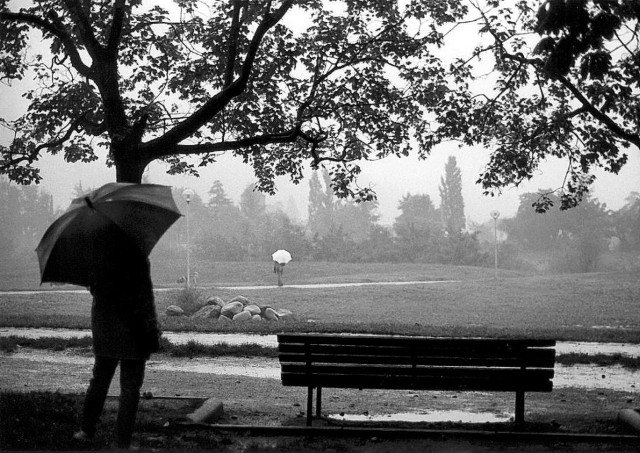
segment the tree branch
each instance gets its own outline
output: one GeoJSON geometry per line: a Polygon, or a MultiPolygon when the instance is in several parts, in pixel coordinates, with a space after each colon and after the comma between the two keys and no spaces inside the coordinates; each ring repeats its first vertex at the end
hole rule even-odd
{"type": "Polygon", "coordinates": [[[540,59],[529,59],[520,54],[510,54],[505,52],[503,55],[505,58],[535,66],[539,70],[543,72],[552,79],[558,81],[568,90],[572,93],[572,94],[592,116],[603,124],[619,137],[632,143],[640,148],[640,135],[629,132],[625,130],[614,121],[614,120],[591,103],[575,85],[564,76],[545,67],[544,62],[540,59]]]}
{"type": "Polygon", "coordinates": [[[500,50],[500,53],[503,58],[518,62],[522,64],[527,64],[534,67],[539,71],[547,75],[550,79],[558,82],[566,88],[581,104],[591,116],[603,124],[616,135],[624,140],[634,144],[640,148],[640,135],[625,130],[604,112],[592,104],[584,95],[568,78],[561,74],[548,68],[543,60],[539,58],[526,58],[522,53],[513,54],[509,53],[504,46],[504,43],[492,28],[489,21],[477,5],[473,5],[480,11],[489,32],[493,37],[500,50]]]}
{"type": "Polygon", "coordinates": [[[231,100],[245,91],[260,44],[268,30],[280,21],[286,12],[291,8],[293,0],[285,0],[277,10],[272,13],[267,12],[257,27],[248,48],[246,56],[239,75],[233,82],[215,95],[189,117],[175,126],[165,134],[146,143],[152,157],[161,157],[166,154],[164,150],[168,148],[174,148],[182,141],[190,136],[217,114],[224,109],[231,100]]]}
{"type": "Polygon", "coordinates": [[[241,7],[240,0],[232,0],[233,2],[232,22],[229,35],[229,40],[226,63],[224,81],[224,87],[228,87],[232,83],[235,70],[235,61],[237,54],[237,49],[240,27],[240,13],[241,7]]]}
{"type": "Polygon", "coordinates": [[[72,136],[72,134],[78,130],[81,123],[89,112],[85,112],[73,121],[63,137],[59,139],[49,142],[41,144],[36,147],[34,151],[34,155],[37,155],[43,149],[47,148],[51,148],[62,145],[65,142],[72,136]]]}
{"type": "Polygon", "coordinates": [[[89,18],[79,0],[64,0],[64,4],[71,14],[72,19],[77,26],[82,40],[86,45],[88,51],[94,60],[101,59],[105,50],[98,41],[93,32],[89,18]]]}
{"type": "Polygon", "coordinates": [[[62,29],[59,19],[54,15],[50,15],[50,19],[57,23],[55,24],[40,17],[32,14],[20,13],[6,11],[0,13],[0,22],[6,20],[25,23],[33,26],[51,34],[60,40],[75,69],[82,75],[87,78],[92,78],[91,68],[84,63],[72,38],[67,32],[62,29]]]}
{"type": "Polygon", "coordinates": [[[111,54],[117,54],[118,48],[122,34],[125,12],[125,0],[116,0],[114,4],[113,13],[113,17],[107,45],[107,52],[111,54]]]}
{"type": "Polygon", "coordinates": [[[226,141],[214,143],[187,145],[177,145],[168,152],[162,154],[160,157],[176,154],[183,154],[190,155],[206,153],[227,151],[236,150],[257,145],[264,145],[280,143],[294,143],[301,135],[299,130],[295,129],[287,132],[272,134],[267,134],[230,141],[226,141]]]}

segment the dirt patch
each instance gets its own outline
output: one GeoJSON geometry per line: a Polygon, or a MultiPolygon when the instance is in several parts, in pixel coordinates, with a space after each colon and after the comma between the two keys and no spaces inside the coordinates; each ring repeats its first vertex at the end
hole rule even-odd
{"type": "MultiPolygon", "coordinates": [[[[220,399],[224,405],[224,414],[218,423],[223,425],[240,426],[286,427],[305,426],[306,388],[283,387],[278,379],[182,372],[178,365],[169,370],[149,366],[142,391],[155,397],[142,400],[136,441],[145,449],[184,448],[216,449],[220,451],[422,451],[466,451],[495,451],[497,446],[487,439],[471,440],[454,434],[458,431],[509,431],[524,430],[528,432],[598,434],[632,434],[615,419],[620,409],[640,407],[640,399],[635,392],[570,388],[556,389],[552,393],[526,394],[526,426],[517,428],[512,422],[496,423],[418,423],[350,422],[319,420],[313,424],[319,427],[343,427],[347,426],[443,430],[452,434],[444,437],[407,440],[387,439],[385,435],[341,438],[334,436],[257,436],[240,432],[189,428],[172,428],[179,419],[191,411],[207,398],[220,399]]],[[[425,411],[463,411],[502,414],[513,413],[515,396],[509,393],[430,392],[326,389],[323,393],[323,414],[389,414],[425,411]]],[[[90,377],[91,367],[84,359],[92,357],[89,353],[67,351],[58,354],[69,359],[58,363],[33,361],[4,354],[0,356],[0,391],[59,391],[66,394],[76,394],[80,401],[90,377]]],[[[581,447],[573,451],[606,451],[613,444],[606,442],[602,445],[592,444],[593,450],[572,442],[570,449],[557,447],[559,452],[581,447]]],[[[102,432],[108,433],[115,416],[116,398],[111,398],[102,432]]],[[[528,439],[525,451],[539,451],[527,448],[540,444],[540,451],[553,451],[558,445],[544,441],[532,443],[528,439]]],[[[523,443],[500,442],[500,451],[523,451],[523,443]]],[[[157,356],[154,360],[170,363],[179,361],[170,357],[157,356]]],[[[118,380],[114,379],[109,395],[118,395],[118,380]]],[[[609,451],[633,451],[617,445],[609,451]]]]}

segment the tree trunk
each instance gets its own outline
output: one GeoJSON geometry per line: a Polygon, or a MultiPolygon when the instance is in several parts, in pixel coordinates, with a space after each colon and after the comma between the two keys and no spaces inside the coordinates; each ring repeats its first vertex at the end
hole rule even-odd
{"type": "Polygon", "coordinates": [[[149,163],[142,152],[139,142],[135,144],[121,142],[120,144],[112,144],[111,149],[111,153],[116,169],[116,182],[141,183],[144,170],[149,163]]]}

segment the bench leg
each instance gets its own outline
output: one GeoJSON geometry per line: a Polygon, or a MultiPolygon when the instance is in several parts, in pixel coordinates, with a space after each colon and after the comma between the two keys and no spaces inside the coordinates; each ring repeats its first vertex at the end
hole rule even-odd
{"type": "Polygon", "coordinates": [[[524,422],[524,411],[525,395],[525,391],[517,391],[516,394],[515,417],[515,422],[520,424],[524,422]]]}
{"type": "Polygon", "coordinates": [[[312,415],[313,395],[313,387],[308,387],[307,408],[307,426],[311,426],[312,424],[312,415]]]}
{"type": "Polygon", "coordinates": [[[316,402],[316,418],[321,418],[321,387],[317,387],[316,402]]]}

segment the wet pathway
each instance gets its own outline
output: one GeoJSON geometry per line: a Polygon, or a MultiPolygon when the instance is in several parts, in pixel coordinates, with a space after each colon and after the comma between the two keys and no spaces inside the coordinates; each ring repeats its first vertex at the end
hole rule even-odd
{"type": "MultiPolygon", "coordinates": [[[[269,347],[277,347],[277,339],[275,335],[242,334],[227,334],[192,332],[164,332],[163,335],[174,344],[184,344],[191,340],[206,345],[225,343],[232,345],[247,344],[256,344],[269,347]]],[[[562,342],[557,342],[556,349],[558,355],[572,353],[595,354],[605,354],[610,355],[619,353],[626,356],[640,358],[640,344],[616,343],[574,342],[562,342]]],[[[30,338],[40,338],[45,337],[66,338],[91,336],[91,331],[87,329],[61,329],[0,327],[0,337],[15,336],[30,338]]]]}

